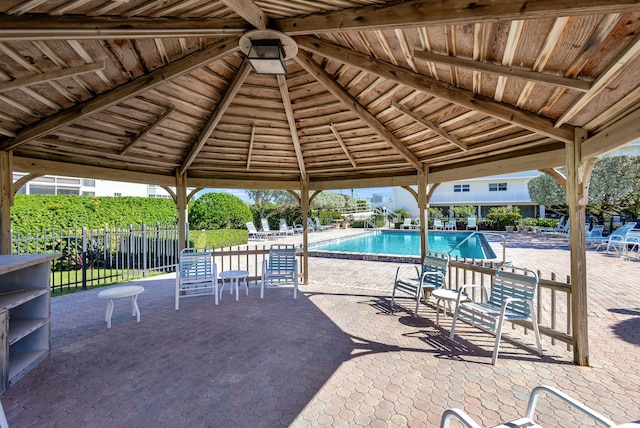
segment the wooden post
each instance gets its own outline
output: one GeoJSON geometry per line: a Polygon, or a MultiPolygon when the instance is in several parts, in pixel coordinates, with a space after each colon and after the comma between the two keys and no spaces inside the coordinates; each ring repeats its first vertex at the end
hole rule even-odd
{"type": "Polygon", "coordinates": [[[308,270],[308,221],[309,199],[309,184],[308,179],[302,179],[301,182],[301,206],[302,216],[303,238],[303,283],[308,284],[309,275],[308,270]]]}
{"type": "Polygon", "coordinates": [[[178,228],[179,250],[181,251],[188,246],[186,235],[187,221],[187,192],[186,173],[180,175],[179,170],[176,170],[176,205],[178,212],[178,228]]]}
{"type": "MultiPolygon", "coordinates": [[[[586,205],[588,194],[587,186],[589,179],[582,176],[584,171],[581,153],[582,142],[586,140],[588,135],[584,129],[576,128],[575,133],[575,140],[573,144],[566,144],[566,166],[567,170],[566,185],[566,196],[569,209],[570,256],[571,268],[573,348],[574,358],[574,363],[580,366],[589,366],[588,336],[588,311],[587,288],[585,228],[586,216],[586,205]]],[[[589,168],[587,174],[591,173],[589,168]]]]}
{"type": "Polygon", "coordinates": [[[428,199],[427,195],[428,189],[428,171],[418,171],[418,205],[420,216],[420,231],[421,253],[421,264],[423,264],[428,250],[428,199]]]}
{"type": "Polygon", "coordinates": [[[11,225],[10,221],[11,207],[13,204],[13,182],[12,159],[12,151],[0,151],[0,254],[5,255],[10,255],[12,246],[11,243],[11,225]]]}

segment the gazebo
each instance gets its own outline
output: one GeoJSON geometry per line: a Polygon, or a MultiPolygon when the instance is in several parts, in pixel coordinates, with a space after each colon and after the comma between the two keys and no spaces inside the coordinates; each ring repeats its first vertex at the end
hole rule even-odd
{"type": "Polygon", "coordinates": [[[0,6],[0,254],[10,252],[10,211],[13,195],[25,181],[13,183],[12,171],[27,172],[26,181],[46,173],[154,184],[177,189],[174,194],[184,235],[187,188],[221,187],[298,191],[304,217],[314,193],[327,189],[417,185],[423,243],[429,197],[440,182],[536,169],[549,173],[564,185],[570,210],[574,353],[575,364],[588,365],[585,247],[585,208],[591,169],[597,157],[640,138],[640,3],[626,0],[521,1],[343,0],[6,0],[0,6]],[[553,169],[566,166],[565,177],[553,169]]]}

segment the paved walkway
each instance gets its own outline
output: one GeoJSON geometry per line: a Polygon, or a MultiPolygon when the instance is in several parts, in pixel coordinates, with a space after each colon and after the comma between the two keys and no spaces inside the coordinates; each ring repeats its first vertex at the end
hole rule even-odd
{"type": "MultiPolygon", "coordinates": [[[[434,310],[424,305],[417,320],[404,310],[389,315],[389,296],[396,265],[389,263],[310,258],[310,282],[294,301],[291,289],[268,289],[262,301],[254,283],[247,298],[243,293],[237,302],[226,294],[217,307],[208,296],[181,300],[180,311],[173,310],[174,280],[171,276],[135,282],[146,287],[138,300],[142,314],[140,323],[136,323],[126,301],[117,301],[110,330],[104,323],[104,301],[97,298],[98,289],[52,299],[52,355],[3,395],[2,400],[11,427],[166,427],[387,426],[436,427],[445,408],[460,407],[486,425],[523,414],[530,389],[539,384],[555,385],[617,422],[640,421],[640,263],[589,251],[588,255],[590,355],[591,367],[574,367],[566,347],[543,339],[544,359],[506,342],[497,366],[490,365],[493,338],[462,325],[457,343],[448,341],[449,317],[436,328],[434,310]]],[[[565,239],[509,234],[508,257],[518,264],[542,270],[545,276],[555,271],[560,279],[569,273],[569,254],[565,239]]],[[[538,407],[545,427],[594,426],[559,403],[543,396],[538,407]]]]}

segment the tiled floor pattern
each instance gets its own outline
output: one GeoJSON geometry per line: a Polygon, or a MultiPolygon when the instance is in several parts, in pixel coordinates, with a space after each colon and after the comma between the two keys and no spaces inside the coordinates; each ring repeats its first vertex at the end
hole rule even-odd
{"type": "MultiPolygon", "coordinates": [[[[433,309],[422,305],[419,318],[412,318],[409,300],[399,302],[408,310],[389,313],[390,291],[396,265],[388,263],[310,258],[310,282],[295,301],[290,289],[268,289],[262,301],[255,285],[237,302],[226,293],[217,307],[208,296],[182,300],[179,312],[173,309],[174,278],[168,277],[138,282],[146,288],[139,298],[142,320],[136,324],[126,300],[117,301],[111,330],[104,323],[104,301],[97,298],[98,289],[52,299],[52,349],[49,357],[2,396],[2,402],[12,427],[167,427],[386,426],[437,427],[444,409],[458,406],[486,425],[523,414],[530,389],[543,383],[559,387],[617,422],[640,421],[640,263],[588,251],[590,367],[573,366],[571,353],[562,345],[544,339],[545,356],[541,358],[505,341],[497,367],[489,364],[494,339],[463,324],[454,344],[447,339],[450,317],[436,327],[433,309]]],[[[569,273],[569,253],[566,240],[538,236],[510,234],[508,256],[516,265],[524,265],[563,277],[569,273]]],[[[545,426],[561,427],[594,426],[555,400],[542,399],[538,407],[545,426]]]]}

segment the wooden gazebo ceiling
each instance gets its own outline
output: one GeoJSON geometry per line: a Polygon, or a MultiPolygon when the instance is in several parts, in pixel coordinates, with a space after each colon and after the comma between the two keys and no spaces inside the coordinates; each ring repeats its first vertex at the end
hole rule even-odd
{"type": "Polygon", "coordinates": [[[575,0],[503,1],[262,0],[3,0],[0,4],[0,150],[13,150],[14,170],[171,184],[177,173],[187,172],[189,186],[298,188],[301,179],[307,179],[317,188],[357,187],[356,183],[371,185],[412,184],[418,171],[426,168],[439,179],[557,166],[563,162],[562,149],[574,140],[574,127],[585,128],[592,137],[591,154],[638,137],[640,86],[640,3],[633,1],[575,0]],[[287,76],[257,75],[238,48],[239,37],[254,28],[278,30],[294,38],[300,51],[287,63],[287,76]]]}

